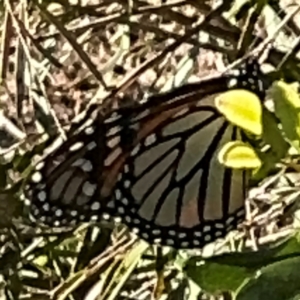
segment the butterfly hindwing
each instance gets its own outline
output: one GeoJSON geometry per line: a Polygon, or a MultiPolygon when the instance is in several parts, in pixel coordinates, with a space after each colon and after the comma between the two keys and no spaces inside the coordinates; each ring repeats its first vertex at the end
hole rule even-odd
{"type": "MultiPolygon", "coordinates": [[[[145,240],[179,248],[201,247],[217,239],[236,227],[244,219],[244,202],[246,195],[248,176],[247,171],[226,169],[220,165],[217,156],[220,149],[225,143],[233,140],[240,139],[239,131],[225,120],[216,109],[213,93],[205,94],[205,89],[198,89],[195,94],[189,92],[184,99],[177,97],[177,101],[173,98],[169,105],[167,101],[158,106],[149,99],[147,110],[139,117],[135,117],[136,123],[136,140],[131,146],[130,153],[124,161],[115,190],[115,198],[110,202],[111,214],[120,216],[125,224],[145,240]]],[[[250,73],[244,70],[230,88],[246,88],[263,97],[265,91],[262,84],[259,80],[257,65],[250,65],[250,73]]],[[[210,87],[216,85],[213,90],[220,91],[220,82],[213,80],[209,82],[210,87]]]]}
{"type": "MultiPolygon", "coordinates": [[[[152,118],[152,122],[157,126],[152,134],[146,134],[132,150],[121,171],[121,175],[115,190],[115,199],[110,205],[113,211],[111,215],[119,215],[128,226],[136,231],[142,237],[151,242],[158,242],[178,247],[185,247],[200,246],[223,235],[231,229],[243,218],[246,181],[244,172],[224,169],[217,161],[217,154],[221,145],[237,137],[237,130],[226,122],[213,106],[214,100],[212,96],[197,102],[194,106],[184,107],[163,119],[162,114],[152,118]]],[[[139,132],[146,131],[147,121],[141,121],[139,132]]]]}

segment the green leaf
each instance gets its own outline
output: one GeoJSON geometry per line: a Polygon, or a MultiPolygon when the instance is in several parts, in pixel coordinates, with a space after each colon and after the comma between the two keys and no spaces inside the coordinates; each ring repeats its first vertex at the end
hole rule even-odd
{"type": "MultiPolygon", "coordinates": [[[[277,262],[283,261],[288,258],[298,256],[300,255],[300,248],[299,235],[292,236],[283,242],[277,243],[272,248],[261,250],[257,252],[239,253],[228,253],[205,259],[202,257],[194,257],[187,260],[183,268],[187,276],[202,289],[211,294],[215,294],[221,291],[229,291],[234,292],[246,281],[254,275],[256,271],[270,264],[277,262]]],[[[274,299],[270,298],[264,298],[267,299],[274,299]]],[[[258,299],[254,297],[253,299],[258,299]]]]}
{"type": "Polygon", "coordinates": [[[255,135],[262,135],[262,106],[259,98],[253,93],[246,90],[238,89],[236,90],[229,91],[222,94],[216,98],[215,102],[218,109],[230,122],[255,135]]]}
{"type": "Polygon", "coordinates": [[[295,147],[300,154],[300,99],[297,93],[294,88],[287,84],[282,81],[279,81],[274,83],[271,89],[271,95],[274,101],[275,109],[275,114],[279,119],[281,123],[283,131],[293,147],[295,147]]]}
{"type": "Polygon", "coordinates": [[[263,124],[263,140],[271,147],[272,155],[274,159],[274,161],[278,162],[281,159],[285,157],[287,153],[289,148],[289,144],[287,143],[282,135],[282,133],[278,127],[278,125],[275,117],[273,113],[264,108],[263,112],[263,116],[262,120],[263,124]]]}
{"type": "Polygon", "coordinates": [[[236,295],[235,300],[263,300],[268,299],[277,300],[300,299],[295,297],[300,294],[300,256],[298,256],[279,261],[267,266],[263,268],[240,289],[236,295]]]}
{"type": "Polygon", "coordinates": [[[258,183],[271,173],[272,171],[276,169],[276,165],[287,155],[290,146],[284,138],[278,126],[278,122],[274,114],[264,108],[262,120],[263,120],[263,131],[262,138],[265,143],[271,147],[269,147],[264,149],[260,148],[260,151],[256,152],[262,162],[262,166],[258,169],[254,170],[252,174],[252,179],[258,183]]]}
{"type": "Polygon", "coordinates": [[[218,155],[218,158],[221,164],[225,165],[227,167],[237,169],[254,169],[259,168],[262,164],[261,160],[260,160],[255,151],[252,147],[245,143],[241,141],[233,141],[225,144],[220,151],[218,155]]]}
{"type": "Polygon", "coordinates": [[[266,153],[259,153],[259,156],[262,162],[262,164],[260,168],[253,170],[251,178],[252,182],[252,184],[256,185],[264,179],[274,171],[277,170],[276,165],[278,162],[278,160],[275,161],[274,156],[273,158],[272,153],[268,152],[266,153]]]}
{"type": "Polygon", "coordinates": [[[208,293],[215,294],[221,291],[235,291],[242,284],[244,280],[251,276],[255,272],[255,268],[248,267],[241,265],[239,266],[238,264],[234,265],[227,261],[228,257],[220,257],[220,261],[218,263],[218,259],[207,260],[203,266],[195,266],[193,260],[189,261],[185,269],[186,275],[203,290],[208,293]]]}

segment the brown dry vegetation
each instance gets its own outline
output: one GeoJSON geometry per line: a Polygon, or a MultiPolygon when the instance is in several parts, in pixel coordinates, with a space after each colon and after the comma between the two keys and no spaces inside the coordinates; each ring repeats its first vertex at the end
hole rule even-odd
{"type": "MultiPolygon", "coordinates": [[[[177,253],[169,249],[151,248],[139,241],[121,226],[106,224],[99,227],[82,226],[73,230],[43,233],[37,228],[32,228],[20,211],[18,194],[20,185],[14,185],[21,178],[22,168],[16,168],[15,160],[6,154],[18,147],[13,156],[18,156],[18,163],[28,164],[23,156],[37,142],[39,133],[46,132],[50,137],[66,131],[72,120],[94,103],[102,104],[103,99],[109,98],[114,107],[133,101],[138,101],[150,94],[162,92],[184,83],[196,81],[202,77],[225,69],[229,59],[234,60],[237,54],[241,56],[256,48],[267,40],[275,42],[267,55],[267,60],[275,69],[280,66],[282,73],[289,81],[300,81],[299,53],[299,13],[293,14],[297,6],[292,3],[269,4],[262,12],[258,6],[246,6],[241,11],[238,3],[227,1],[219,8],[217,1],[176,0],[156,1],[90,0],[66,1],[6,1],[2,4],[1,78],[0,97],[1,106],[0,123],[1,164],[0,177],[4,179],[0,186],[9,188],[0,194],[1,233],[0,240],[0,299],[198,299],[208,299],[185,278],[178,264],[174,262],[177,253]],[[11,222],[13,214],[17,216],[15,222],[11,222]]],[[[219,252],[241,248],[255,248],[259,236],[259,244],[268,244],[290,233],[292,221],[290,217],[294,202],[298,195],[287,181],[280,184],[269,183],[257,190],[254,198],[271,199],[278,197],[285,200],[270,211],[258,201],[257,210],[248,217],[253,223],[252,214],[258,215],[255,220],[256,227],[241,231],[233,241],[228,239],[213,249],[219,252]],[[289,210],[282,214],[283,209],[288,206],[289,210]]],[[[226,296],[218,295],[216,300],[226,296]]],[[[183,256],[191,253],[184,251],[183,256]]]]}

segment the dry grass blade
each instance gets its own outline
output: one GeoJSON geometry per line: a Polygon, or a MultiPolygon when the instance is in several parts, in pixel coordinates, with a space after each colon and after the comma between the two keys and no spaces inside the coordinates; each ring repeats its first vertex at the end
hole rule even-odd
{"type": "Polygon", "coordinates": [[[37,1],[35,1],[35,5],[39,8],[43,15],[52,23],[57,27],[60,32],[68,41],[82,60],[86,65],[90,71],[95,77],[103,86],[105,90],[109,90],[109,88],[105,82],[102,75],[97,69],[88,56],[82,49],[76,40],[72,33],[71,33],[50,13],[37,1]]]}
{"type": "Polygon", "coordinates": [[[136,267],[141,258],[144,253],[149,247],[145,242],[139,242],[133,247],[128,252],[120,262],[116,269],[114,267],[112,274],[108,274],[112,272],[107,272],[104,277],[102,281],[110,282],[109,283],[99,296],[99,300],[111,300],[116,299],[124,285],[136,267]]]}
{"type": "Polygon", "coordinates": [[[239,54],[236,56],[240,57],[246,53],[248,48],[251,46],[252,40],[252,34],[255,28],[256,23],[259,18],[262,11],[264,7],[264,3],[258,3],[258,4],[248,10],[245,22],[240,39],[238,43],[238,49],[237,49],[239,54]]]}
{"type": "MultiPolygon", "coordinates": [[[[22,107],[24,107],[23,103],[29,96],[32,93],[32,85],[34,85],[34,78],[39,78],[36,75],[36,70],[35,66],[36,62],[31,55],[31,50],[29,47],[25,28],[27,24],[27,11],[26,6],[22,7],[27,3],[20,3],[19,10],[20,8],[20,17],[23,21],[17,18],[14,13],[13,8],[8,0],[6,1],[6,5],[12,19],[12,22],[16,31],[18,35],[16,49],[17,47],[16,62],[15,80],[16,90],[16,98],[17,114],[19,123],[22,128],[21,116],[22,118],[22,107]],[[27,87],[31,87],[30,89],[27,87]]],[[[53,113],[51,117],[51,109],[47,109],[51,105],[44,105],[45,111],[47,116],[50,116],[50,118],[55,120],[58,128],[62,128],[53,113]]]]}
{"type": "MultiPolygon", "coordinates": [[[[217,8],[213,10],[205,16],[204,20],[199,23],[195,25],[195,27],[187,31],[185,35],[184,35],[168,46],[163,49],[158,55],[153,58],[148,60],[142,64],[137,68],[130,72],[129,75],[124,78],[116,88],[103,99],[101,109],[107,109],[111,104],[112,100],[121,93],[126,91],[136,80],[140,76],[144,73],[147,69],[152,68],[164,59],[168,54],[172,52],[183,43],[187,41],[190,37],[197,33],[209,23],[213,18],[221,13],[228,4],[220,4],[217,8]]],[[[88,110],[83,114],[88,116],[92,114],[95,109],[98,109],[92,101],[88,110]]],[[[82,118],[82,116],[79,117],[82,118]]]]}
{"type": "Polygon", "coordinates": [[[207,23],[217,15],[221,13],[225,9],[223,4],[213,10],[205,16],[204,20],[195,26],[195,28],[191,29],[183,36],[178,39],[173,43],[167,47],[158,55],[152,59],[146,62],[137,69],[132,72],[128,77],[124,79],[112,94],[111,96],[115,96],[116,94],[125,90],[135,81],[137,77],[141,75],[147,69],[154,66],[160,62],[165,56],[172,52],[183,43],[187,40],[193,35],[200,31],[207,23]]]}
{"type": "MultiPolygon", "coordinates": [[[[25,95],[28,94],[25,82],[25,78],[30,78],[30,76],[28,76],[28,69],[26,65],[26,56],[24,50],[25,43],[23,44],[21,40],[21,37],[19,36],[17,43],[16,67],[16,71],[15,78],[17,84],[16,87],[17,90],[16,95],[16,99],[17,113],[18,119],[20,119],[22,115],[22,106],[25,95]],[[27,72],[27,77],[26,74],[26,70],[27,72]]],[[[27,15],[26,17],[27,12],[25,0],[20,3],[20,8],[19,17],[20,21],[24,23],[27,22],[27,15]]]]}
{"type": "Polygon", "coordinates": [[[1,81],[6,78],[6,74],[8,65],[8,60],[10,43],[13,35],[13,30],[11,16],[7,9],[5,11],[4,23],[3,25],[1,43],[1,65],[0,67],[1,81]]]}
{"type": "MultiPolygon", "coordinates": [[[[257,51],[260,51],[260,49],[263,49],[267,47],[267,45],[268,45],[275,40],[276,35],[280,32],[290,19],[291,20],[300,10],[300,6],[298,6],[291,12],[285,16],[285,17],[275,29],[274,32],[274,34],[265,39],[263,43],[258,47],[257,51]]],[[[254,50],[253,53],[255,53],[254,50]]]]}
{"type": "MultiPolygon", "coordinates": [[[[289,2],[290,1],[283,1],[282,5],[286,7],[283,10],[278,3],[270,1],[272,2],[268,3],[280,18],[283,19],[286,17],[287,11],[290,9],[288,8],[293,9],[293,6],[297,5],[300,5],[295,2],[294,5],[290,5],[289,2]]],[[[298,36],[300,35],[300,28],[298,22],[292,19],[289,19],[287,23],[287,27],[289,27],[285,29],[291,29],[291,32],[298,36]]]]}
{"type": "MultiPolygon", "coordinates": [[[[67,27],[68,31],[72,32],[75,36],[79,35],[83,32],[85,32],[90,29],[105,28],[105,25],[111,24],[112,22],[123,23],[128,23],[128,18],[127,13],[121,12],[119,13],[114,13],[107,16],[103,16],[94,21],[92,21],[87,25],[81,25],[71,26],[67,27]]],[[[167,3],[158,5],[152,5],[139,7],[135,8],[135,3],[133,3],[133,9],[130,15],[133,16],[140,15],[148,13],[152,13],[164,16],[165,13],[171,13],[172,15],[172,10],[169,9],[171,8],[183,6],[187,2],[184,0],[183,1],[179,1],[171,3],[167,3]]],[[[56,32],[51,34],[43,36],[38,38],[38,41],[41,41],[45,39],[52,38],[56,38],[61,33],[56,32]]],[[[191,25],[191,20],[189,20],[187,24],[191,25]]],[[[127,2],[123,3],[126,8],[127,2]]],[[[146,25],[144,24],[138,23],[141,25],[146,25]]]]}
{"type": "Polygon", "coordinates": [[[13,123],[7,118],[5,116],[2,111],[1,113],[0,111],[0,129],[8,132],[14,137],[18,140],[23,140],[26,138],[26,134],[23,132],[13,123]]]}
{"type": "Polygon", "coordinates": [[[62,284],[54,290],[50,292],[51,299],[63,300],[74,291],[78,287],[92,276],[99,272],[104,265],[110,262],[119,257],[123,257],[127,250],[131,248],[134,242],[132,241],[126,243],[126,239],[122,239],[117,244],[107,249],[105,253],[99,257],[97,261],[96,261],[90,266],[84,269],[73,275],[62,284]]]}
{"type": "Polygon", "coordinates": [[[20,20],[16,19],[18,26],[22,35],[23,36],[29,39],[32,44],[45,58],[49,60],[51,64],[60,69],[63,69],[63,65],[50,53],[43,48],[39,43],[28,31],[24,25],[20,20]]]}

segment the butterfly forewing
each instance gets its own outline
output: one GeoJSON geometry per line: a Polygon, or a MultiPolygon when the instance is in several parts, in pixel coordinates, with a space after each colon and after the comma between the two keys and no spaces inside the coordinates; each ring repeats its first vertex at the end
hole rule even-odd
{"type": "Polygon", "coordinates": [[[88,221],[92,219],[97,220],[101,215],[102,204],[100,198],[99,192],[101,184],[101,175],[103,171],[103,159],[106,149],[103,129],[98,119],[88,126],[87,126],[78,133],[72,136],[60,147],[57,150],[50,154],[36,166],[26,187],[26,193],[30,200],[30,210],[32,214],[37,220],[47,224],[56,226],[74,224],[80,221],[88,221]]]}

